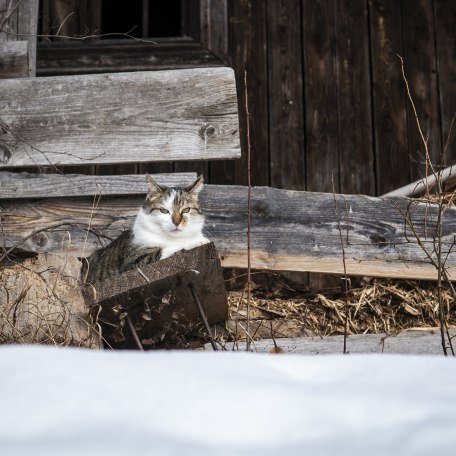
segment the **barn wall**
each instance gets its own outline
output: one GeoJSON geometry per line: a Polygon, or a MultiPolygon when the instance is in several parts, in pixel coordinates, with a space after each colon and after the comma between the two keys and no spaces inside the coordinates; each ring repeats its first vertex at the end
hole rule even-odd
{"type": "MultiPolygon", "coordinates": [[[[184,0],[186,17],[198,16],[198,21],[190,21],[184,32],[201,42],[217,56],[237,72],[243,159],[234,162],[121,165],[89,169],[84,172],[113,173],[184,171],[202,171],[212,184],[247,184],[247,150],[244,87],[244,71],[247,75],[251,123],[252,161],[252,180],[254,185],[268,185],[280,188],[317,191],[339,191],[345,193],[382,194],[420,177],[425,170],[423,149],[412,110],[405,91],[398,54],[404,58],[406,72],[425,136],[428,140],[432,159],[439,162],[456,108],[456,34],[455,30],[456,2],[452,0],[184,0]]],[[[455,162],[456,148],[454,141],[447,150],[445,161],[451,163],[455,162]]],[[[47,10],[43,9],[43,19],[49,20],[47,10]]]]}
{"type": "MultiPolygon", "coordinates": [[[[398,54],[404,58],[406,73],[425,135],[428,139],[432,158],[437,163],[449,131],[452,118],[456,110],[456,53],[456,2],[449,0],[356,0],[233,0],[228,2],[229,62],[236,70],[240,88],[246,69],[248,78],[253,165],[253,181],[255,185],[270,185],[281,188],[332,192],[332,179],[337,190],[346,193],[382,194],[420,177],[424,171],[424,155],[412,109],[407,100],[398,54]]],[[[232,174],[214,176],[216,182],[246,184],[246,163],[245,158],[234,164],[232,174]]],[[[454,141],[447,150],[446,163],[453,163],[456,153],[454,141]]],[[[241,129],[245,131],[245,116],[241,115],[241,129]]],[[[240,107],[245,104],[240,90],[240,107]]]]}

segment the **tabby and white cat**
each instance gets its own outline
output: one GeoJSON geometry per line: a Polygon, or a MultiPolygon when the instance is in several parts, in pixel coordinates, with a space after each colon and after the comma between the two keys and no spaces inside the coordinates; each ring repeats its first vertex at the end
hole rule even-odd
{"type": "Polygon", "coordinates": [[[209,242],[203,234],[204,218],[198,196],[204,185],[203,176],[198,177],[189,187],[177,187],[169,188],[159,185],[151,176],[147,174],[148,193],[144,203],[140,209],[132,229],[124,232],[109,245],[93,253],[83,264],[81,275],[83,280],[89,283],[95,283],[114,276],[143,264],[148,264],[168,257],[181,250],[188,250],[209,242]]]}

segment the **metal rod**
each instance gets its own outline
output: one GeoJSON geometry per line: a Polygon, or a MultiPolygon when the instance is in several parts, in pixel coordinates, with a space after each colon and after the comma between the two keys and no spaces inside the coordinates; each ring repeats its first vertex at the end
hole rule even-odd
{"type": "Polygon", "coordinates": [[[191,283],[188,285],[193,299],[195,303],[208,335],[213,349],[214,351],[218,350],[218,348],[212,336],[210,328],[208,322],[201,304],[195,290],[194,285],[191,283]]]}
{"type": "Polygon", "coordinates": [[[144,349],[139,338],[137,333],[131,320],[129,315],[127,314],[126,318],[128,325],[138,349],[142,351],[144,351],[144,349]]]}

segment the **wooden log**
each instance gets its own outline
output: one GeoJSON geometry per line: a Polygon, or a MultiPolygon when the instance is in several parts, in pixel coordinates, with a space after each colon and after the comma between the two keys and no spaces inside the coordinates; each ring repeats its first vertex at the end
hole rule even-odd
{"type": "MultiPolygon", "coordinates": [[[[438,355],[443,355],[440,334],[440,330],[438,328],[430,330],[407,331],[392,335],[380,334],[348,335],[348,349],[350,354],[364,353],[393,354],[438,355]]],[[[319,336],[296,338],[286,338],[276,339],[277,346],[285,353],[308,355],[335,354],[342,353],[343,347],[343,335],[336,336],[319,336]]],[[[273,339],[266,339],[253,342],[251,346],[254,351],[262,353],[272,352],[275,347],[273,339]]],[[[245,350],[245,341],[236,343],[227,343],[225,347],[228,350],[245,350]]],[[[210,344],[206,344],[205,349],[212,350],[210,344]]],[[[449,332],[452,336],[456,335],[456,331],[449,332]]]]}
{"type": "Polygon", "coordinates": [[[99,318],[103,328],[103,335],[113,347],[118,342],[122,342],[121,347],[130,348],[134,345],[131,337],[122,330],[127,313],[132,320],[140,338],[147,341],[145,345],[154,345],[170,335],[183,334],[203,327],[201,318],[189,287],[192,285],[202,307],[206,319],[211,325],[223,322],[228,319],[228,304],[219,257],[213,244],[211,243],[186,251],[182,251],[170,257],[151,264],[144,265],[107,279],[100,283],[88,284],[84,289],[84,297],[90,306],[98,305],[102,308],[99,318]]]}
{"type": "MultiPolygon", "coordinates": [[[[56,174],[32,174],[25,172],[16,173],[6,172],[0,172],[0,199],[23,199],[53,197],[64,197],[104,195],[133,195],[144,194],[147,188],[145,175],[130,175],[104,176],[69,174],[64,175],[56,174]]],[[[168,174],[153,174],[153,178],[159,183],[168,186],[179,186],[188,185],[196,179],[196,173],[170,173],[168,174]]]]}
{"type": "Polygon", "coordinates": [[[181,160],[194,160],[238,158],[240,154],[236,90],[233,71],[228,68],[213,68],[172,71],[125,73],[44,78],[4,80],[0,87],[0,115],[4,132],[0,138],[0,166],[12,167],[56,164],[63,165],[102,164],[181,160]]]}
{"type": "Polygon", "coordinates": [[[69,42],[59,43],[38,43],[37,75],[42,76],[48,76],[111,72],[163,70],[203,67],[214,67],[224,65],[221,61],[197,42],[188,38],[183,37],[176,39],[154,39],[154,43],[134,42],[122,40],[94,43],[69,42]]]}
{"type": "Polygon", "coordinates": [[[11,78],[23,78],[29,76],[28,61],[28,43],[25,41],[8,41],[6,42],[0,41],[0,79],[11,78]]]}
{"type": "MultiPolygon", "coordinates": [[[[332,194],[322,194],[258,187],[253,189],[252,204],[252,267],[259,269],[302,271],[343,274],[341,242],[332,194]]],[[[416,230],[428,248],[432,249],[432,235],[436,218],[435,207],[400,198],[394,199],[383,199],[357,195],[336,195],[345,250],[347,273],[352,275],[436,280],[437,273],[415,241],[412,233],[405,229],[404,216],[410,216],[416,230]]],[[[1,205],[2,216],[1,241],[8,246],[19,245],[22,249],[34,251],[69,251],[76,255],[84,256],[114,238],[131,225],[143,200],[142,196],[104,197],[94,206],[93,198],[69,199],[52,198],[27,202],[7,201],[1,205]],[[35,232],[38,228],[50,228],[45,232],[35,232]],[[90,224],[91,234],[87,237],[86,229],[90,224]]],[[[247,267],[246,235],[247,201],[247,189],[243,187],[207,186],[202,195],[203,206],[207,215],[206,231],[221,255],[222,265],[226,267],[247,267]]],[[[444,257],[453,244],[456,227],[456,208],[448,207],[443,216],[443,247],[444,257]]],[[[446,263],[447,271],[452,278],[456,278],[456,253],[450,252],[446,263]]]]}
{"type": "Polygon", "coordinates": [[[444,183],[453,183],[456,179],[456,166],[454,165],[448,167],[441,171],[437,171],[437,174],[432,174],[426,177],[406,185],[400,188],[387,193],[382,196],[385,197],[394,197],[399,196],[404,197],[417,195],[422,194],[428,189],[431,190],[436,184],[440,180],[442,184],[444,183]]]}

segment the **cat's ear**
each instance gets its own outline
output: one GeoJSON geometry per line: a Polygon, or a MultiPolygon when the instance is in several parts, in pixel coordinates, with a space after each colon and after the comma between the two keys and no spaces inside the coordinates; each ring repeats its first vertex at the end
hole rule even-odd
{"type": "Polygon", "coordinates": [[[160,186],[147,172],[146,177],[146,179],[148,187],[149,193],[164,192],[164,187],[160,186]]]}
{"type": "Polygon", "coordinates": [[[198,194],[204,187],[204,180],[203,175],[200,175],[193,183],[186,188],[186,190],[190,193],[198,194]]]}

